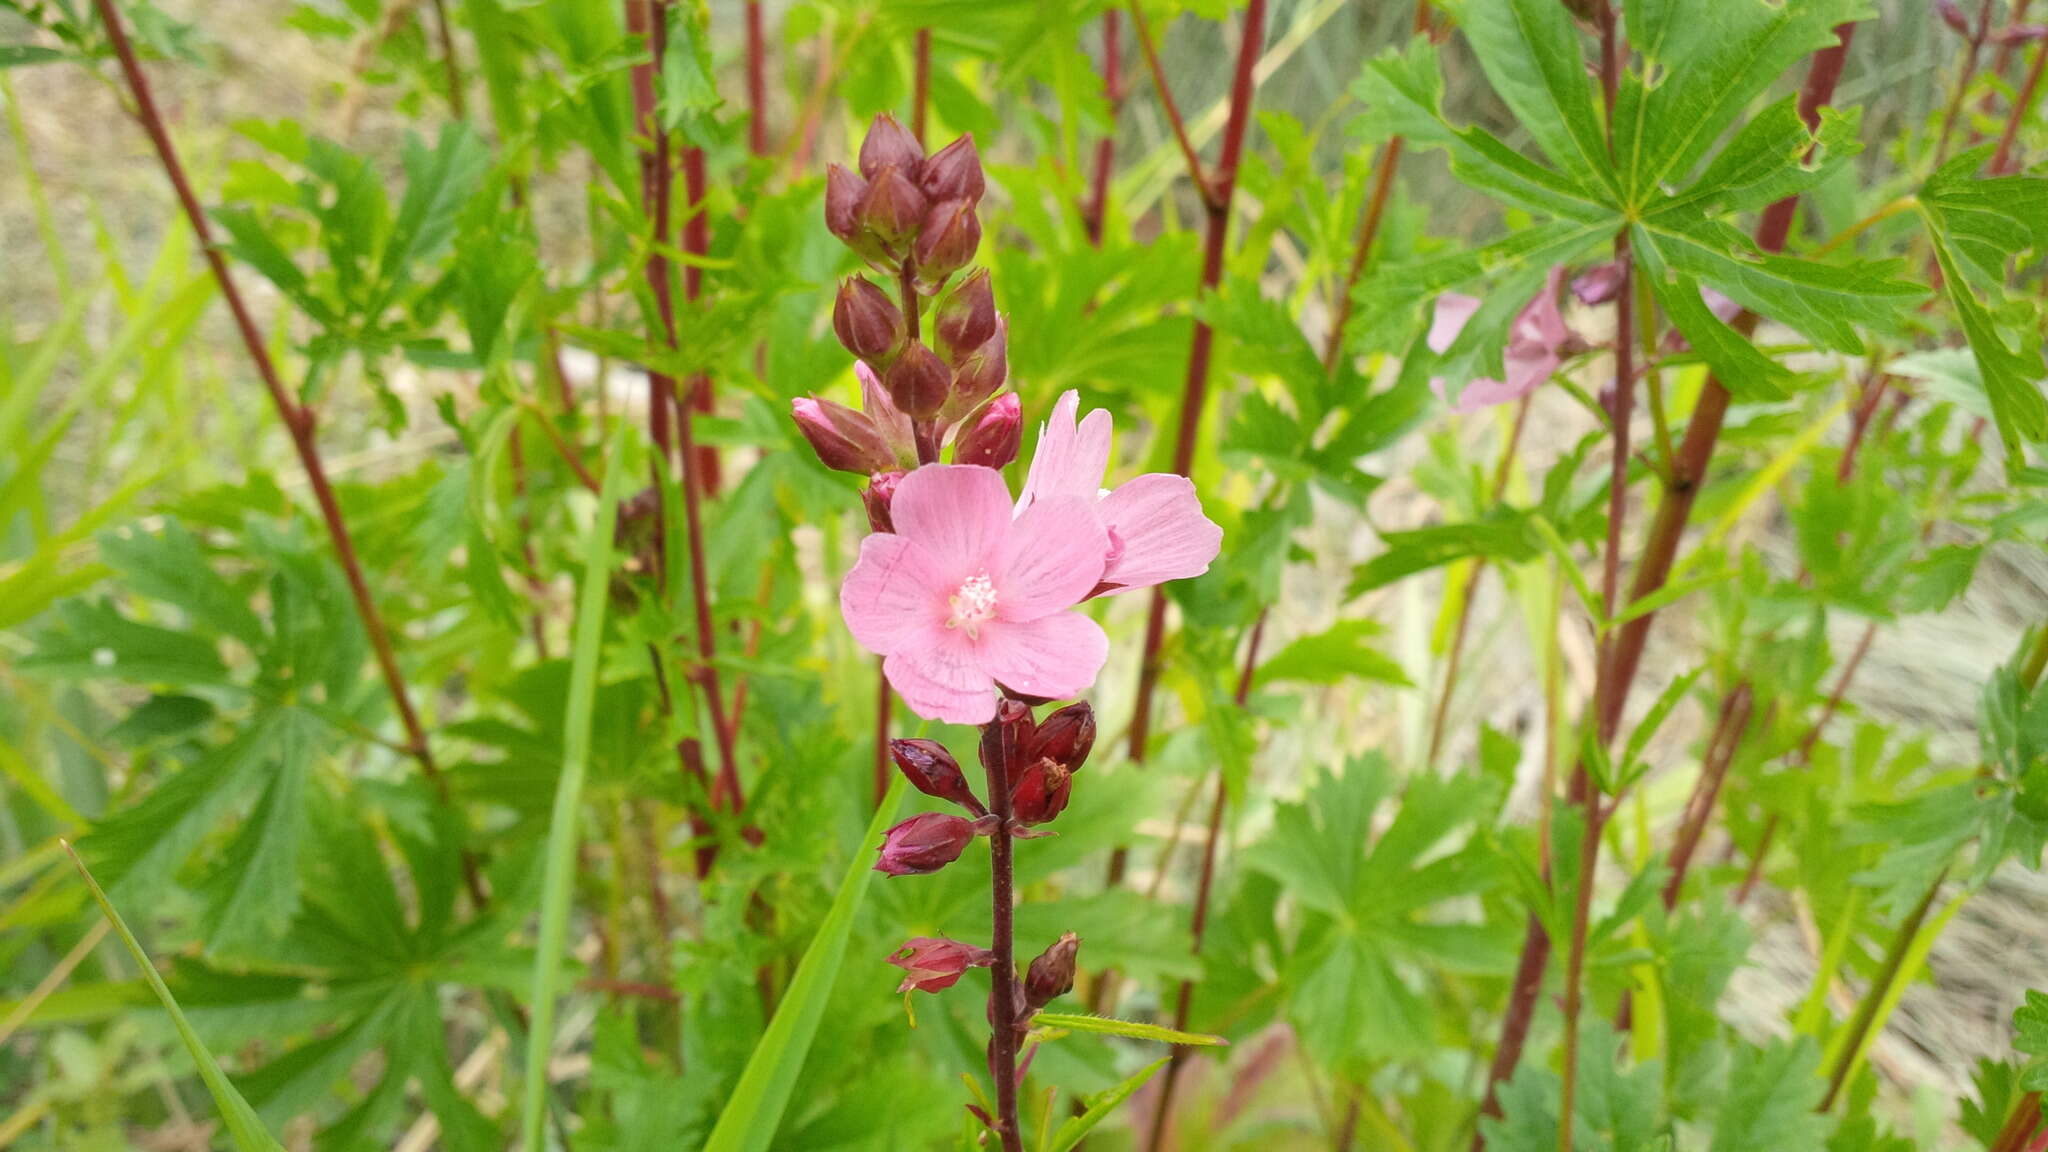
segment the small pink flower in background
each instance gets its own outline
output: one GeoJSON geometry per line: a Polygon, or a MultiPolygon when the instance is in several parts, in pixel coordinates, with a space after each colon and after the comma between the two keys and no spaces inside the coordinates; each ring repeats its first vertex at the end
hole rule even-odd
{"type": "MultiPolygon", "coordinates": [[[[1565,270],[1557,265],[1551,269],[1541,290],[1515,317],[1505,352],[1505,381],[1478,377],[1467,382],[1453,407],[1462,413],[1523,398],[1547,381],[1566,356],[1578,346],[1577,337],[1566,324],[1557,302],[1565,270]]],[[[1449,349],[1481,304],[1478,299],[1447,291],[1438,297],[1427,342],[1432,351],[1441,354],[1449,349]]],[[[1431,379],[1432,390],[1442,399],[1447,394],[1442,378],[1431,379]]]]}
{"type": "Polygon", "coordinates": [[[893,876],[930,874],[955,861],[976,834],[975,822],[946,813],[927,813],[912,817],[887,830],[874,870],[893,876]]]}
{"type": "Polygon", "coordinates": [[[1072,609],[1101,582],[1111,543],[1091,501],[1068,495],[1048,496],[1013,517],[1010,498],[1000,473],[973,465],[928,465],[904,475],[889,502],[893,534],[867,536],[841,590],[842,616],[859,644],[884,657],[884,675],[913,711],[932,720],[979,725],[994,719],[998,684],[1021,695],[1051,699],[1075,696],[1092,685],[1107,656],[1107,638],[1097,623],[1072,609]]]}
{"type": "Polygon", "coordinates": [[[954,985],[969,967],[990,967],[995,959],[992,951],[945,938],[911,938],[887,959],[889,963],[904,969],[907,974],[896,991],[905,993],[916,990],[934,993],[954,985]]]}
{"type": "Polygon", "coordinates": [[[1106,493],[1101,487],[1110,451],[1112,417],[1100,408],[1077,421],[1079,394],[1070,390],[1061,395],[1042,432],[1016,507],[1020,518],[1041,502],[1060,497],[1076,497],[1092,502],[1110,539],[1098,593],[1109,594],[1201,575],[1220,550],[1222,529],[1205,517],[1193,483],[1183,476],[1156,473],[1140,475],[1106,493]]]}

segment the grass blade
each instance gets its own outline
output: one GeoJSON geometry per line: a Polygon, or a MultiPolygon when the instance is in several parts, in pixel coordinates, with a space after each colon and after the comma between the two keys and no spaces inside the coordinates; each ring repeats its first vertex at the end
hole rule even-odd
{"type": "Polygon", "coordinates": [[[1170,1058],[1162,1058],[1142,1068],[1125,1080],[1107,1091],[1089,1099],[1084,1114],[1068,1119],[1060,1128],[1051,1145],[1049,1152],[1069,1152],[1112,1111],[1137,1091],[1157,1072],[1168,1063],[1170,1058]]]}
{"type": "Polygon", "coordinates": [[[235,1148],[242,1152],[283,1152],[280,1144],[264,1128],[249,1104],[232,1084],[189,1023],[151,961],[76,852],[67,842],[64,846],[100,908],[131,955],[186,1046],[220,1112],[235,1148]]]}
{"type": "Polygon", "coordinates": [[[585,561],[574,632],[562,769],[555,793],[546,848],[538,943],[535,959],[522,1108],[522,1143],[527,1152],[541,1152],[543,1119],[547,1092],[547,1059],[552,1046],[561,957],[565,948],[584,782],[589,758],[594,702],[611,567],[613,534],[627,455],[625,437],[616,437],[601,490],[598,510],[585,545],[585,561]]]}
{"type": "MultiPolygon", "coordinates": [[[[763,1152],[770,1144],[815,1035],[846,949],[854,917],[874,872],[864,852],[856,850],[827,914],[801,960],[793,980],[722,1111],[704,1152],[763,1152]]],[[[895,814],[905,783],[898,777],[877,809],[859,848],[878,843],[895,814]]]]}

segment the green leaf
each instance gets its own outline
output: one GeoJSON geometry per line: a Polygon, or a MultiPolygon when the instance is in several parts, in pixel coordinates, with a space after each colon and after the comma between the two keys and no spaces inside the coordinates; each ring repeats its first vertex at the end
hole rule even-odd
{"type": "Polygon", "coordinates": [[[1086,1098],[1084,1114],[1067,1119],[1055,1135],[1048,1152],[1071,1152],[1105,1118],[1117,1107],[1132,1096],[1169,1062],[1170,1057],[1160,1059],[1143,1067],[1109,1090],[1086,1098]]]}
{"type": "Polygon", "coordinates": [[[1775,3],[1770,0],[1626,0],[1624,23],[1630,44],[1645,60],[1643,75],[1628,74],[1617,97],[1614,133],[1626,173],[1624,183],[1635,203],[1642,203],[1661,186],[1679,183],[1754,101],[1794,63],[1836,42],[1835,26],[1868,16],[1863,0],[1803,0],[1797,3],[1775,3]]]}
{"type": "Polygon", "coordinates": [[[272,712],[258,716],[230,742],[180,770],[145,793],[139,801],[98,823],[81,843],[85,853],[113,889],[130,899],[146,899],[157,893],[229,811],[241,802],[257,772],[271,759],[281,728],[293,722],[284,713],[272,712]]]}
{"type": "Polygon", "coordinates": [[[615,436],[594,520],[584,542],[584,571],[579,592],[564,729],[563,761],[549,824],[530,1006],[533,1015],[527,1045],[522,1116],[523,1147],[530,1152],[543,1150],[543,1124],[548,1087],[547,1062],[553,1047],[560,961],[567,948],[566,938],[582,816],[582,789],[590,757],[593,713],[613,558],[613,536],[624,476],[625,438],[615,436]]]}
{"type": "Polygon", "coordinates": [[[180,608],[189,615],[193,624],[237,638],[252,649],[264,646],[264,628],[244,595],[239,593],[217,574],[194,536],[175,520],[170,520],[156,536],[128,529],[104,534],[97,540],[102,558],[119,574],[129,590],[180,608]]]}
{"type": "Polygon", "coordinates": [[[2030,1091],[2048,1091],[2048,995],[2030,989],[2025,992],[2025,1003],[2014,1012],[2013,1023],[2016,1034],[2014,1049],[2030,1058],[2022,1075],[2021,1087],[2030,1091]]]}
{"type": "Polygon", "coordinates": [[[1481,557],[1519,563],[1533,558],[1540,549],[1531,527],[1531,513],[1503,508],[1487,519],[1460,524],[1436,525],[1419,529],[1382,533],[1381,540],[1387,550],[1355,570],[1346,594],[1354,597],[1422,571],[1466,558],[1481,557]]]}
{"type": "Polygon", "coordinates": [[[1829,1127],[1827,1117],[1817,1111],[1824,1087],[1817,1074],[1820,1052],[1812,1037],[1800,1037],[1792,1041],[1780,1041],[1758,1050],[1739,1044],[1732,1056],[1733,1070],[1708,1152],[1747,1152],[1766,1148],[1776,1152],[1822,1152],[1829,1127]]]}
{"type": "MultiPolygon", "coordinates": [[[[831,906],[803,956],[775,1014],[726,1101],[703,1152],[762,1152],[770,1146],[817,1032],[832,987],[838,977],[856,913],[874,872],[868,860],[857,851],[847,866],[831,906]]],[[[906,783],[898,777],[878,807],[860,844],[878,843],[897,811],[906,783]]]]}
{"type": "Polygon", "coordinates": [[[1492,87],[1555,166],[1572,176],[1580,186],[1606,189],[1612,201],[1613,171],[1578,33],[1568,9],[1554,0],[1474,0],[1465,10],[1463,29],[1492,87]]]}
{"type": "Polygon", "coordinates": [[[226,670],[213,643],[205,638],[128,619],[110,601],[67,601],[58,605],[55,623],[38,635],[36,649],[19,661],[19,668],[67,678],[124,680],[132,683],[219,684],[226,680],[226,670]]]}
{"type": "Polygon", "coordinates": [[[1403,686],[1413,685],[1399,665],[1368,642],[1384,630],[1371,620],[1344,620],[1319,634],[1298,638],[1260,666],[1257,675],[1258,684],[1289,681],[1317,684],[1335,684],[1352,677],[1403,686]]]}
{"type": "Polygon", "coordinates": [[[254,1112],[201,1041],[151,961],[82,860],[73,851],[72,858],[100,908],[113,927],[178,1032],[216,1104],[235,1148],[242,1152],[282,1152],[282,1147],[263,1127],[254,1112]]]}
{"type": "Polygon", "coordinates": [[[1178,1031],[1151,1024],[1090,1015],[1061,1014],[1040,1012],[1033,1017],[1033,1026],[1077,1032],[1117,1036],[1162,1043],[1190,1046],[1211,1047],[1228,1046],[1228,1041],[1218,1036],[1178,1031]]]}
{"type": "Polygon", "coordinates": [[[408,135],[402,155],[407,185],[380,261],[378,280],[383,287],[367,312],[374,319],[399,290],[411,280],[414,267],[435,255],[453,238],[462,209],[477,190],[491,162],[488,148],[468,126],[458,122],[444,126],[434,148],[430,149],[416,136],[408,135]]]}
{"type": "Polygon", "coordinates": [[[217,953],[251,952],[279,936],[299,907],[299,853],[307,823],[306,796],[319,738],[327,729],[303,713],[280,713],[277,723],[277,763],[263,794],[233,842],[218,858],[219,869],[209,881],[215,897],[208,947],[217,953]]]}
{"type": "Polygon", "coordinates": [[[2042,395],[2043,360],[2037,308],[2027,303],[2002,304],[2006,263],[2028,249],[2038,252],[2048,245],[2048,179],[2015,176],[1981,180],[1970,178],[1984,156],[1980,148],[1957,157],[1931,177],[1919,196],[1920,213],[1927,222],[1946,292],[1967,338],[1997,427],[2011,457],[2017,461],[2023,442],[2048,440],[2048,399],[2042,395]],[[2008,342],[2004,329],[2017,328],[2017,343],[2008,342]]]}
{"type": "Polygon", "coordinates": [[[1897,261],[1830,264],[1759,252],[1747,237],[1730,225],[1686,208],[1661,208],[1644,217],[1634,232],[1641,244],[1676,275],[1691,276],[1718,289],[1758,315],[1792,327],[1828,348],[1859,354],[1865,348],[1858,327],[1896,331],[1911,306],[1926,295],[1925,288],[1898,278],[1904,267],[1897,261]]]}

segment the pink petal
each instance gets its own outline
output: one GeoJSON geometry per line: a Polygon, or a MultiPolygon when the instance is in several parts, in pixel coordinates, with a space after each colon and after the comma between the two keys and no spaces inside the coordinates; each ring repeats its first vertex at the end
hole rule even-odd
{"type": "Polygon", "coordinates": [[[1083,600],[1101,579],[1110,544],[1091,492],[1089,496],[1057,495],[1037,500],[1015,520],[1004,548],[996,611],[1003,620],[1028,621],[1068,608],[1083,600]]]}
{"type": "Polygon", "coordinates": [[[1057,495],[1096,496],[1099,492],[1109,456],[1112,420],[1107,410],[1095,409],[1077,425],[1075,419],[1079,402],[1078,392],[1070,389],[1059,398],[1052,415],[1041,427],[1040,437],[1017,504],[1019,512],[1035,501],[1057,495]]]}
{"type": "Polygon", "coordinates": [[[1103,582],[1126,587],[1143,587],[1203,574],[1220,549],[1222,529],[1204,516],[1194,485],[1185,477],[1169,474],[1145,474],[1118,487],[1100,502],[1098,510],[1111,536],[1111,554],[1102,576],[1103,582]]]}
{"type": "Polygon", "coordinates": [[[898,485],[889,507],[895,533],[923,544],[935,566],[935,581],[950,590],[977,572],[994,573],[1011,522],[1010,497],[1001,475],[992,469],[970,465],[928,465],[908,473],[898,485]]]}
{"type": "Polygon", "coordinates": [[[1436,300],[1430,329],[1426,341],[1431,350],[1440,355],[1447,351],[1480,306],[1480,299],[1453,292],[1443,292],[1436,300]]]}
{"type": "Polygon", "coordinates": [[[862,539],[859,558],[843,582],[840,594],[841,616],[858,643],[871,652],[887,655],[913,636],[919,636],[935,623],[942,624],[947,612],[947,598],[954,586],[938,580],[938,566],[924,546],[901,535],[875,534],[862,539]]]}
{"type": "Polygon", "coordinates": [[[1106,660],[1109,642],[1098,623],[1080,613],[1068,611],[1028,621],[995,620],[982,628],[976,647],[982,671],[1017,694],[1055,699],[1075,696],[1089,689],[1106,660]]]}
{"type": "MultiPolygon", "coordinates": [[[[915,714],[936,721],[974,725],[985,724],[994,718],[996,702],[995,686],[974,643],[959,630],[945,628],[942,621],[933,621],[919,635],[911,636],[885,657],[883,668],[885,677],[915,714]]],[[[980,633],[985,643],[997,622],[991,621],[980,633]]]]}

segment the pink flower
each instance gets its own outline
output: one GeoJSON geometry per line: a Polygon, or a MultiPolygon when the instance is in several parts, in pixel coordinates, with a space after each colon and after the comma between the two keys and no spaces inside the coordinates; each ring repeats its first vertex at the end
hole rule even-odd
{"type": "Polygon", "coordinates": [[[1063,393],[1042,430],[1016,509],[1021,518],[1039,503],[1067,496],[1092,502],[1108,534],[1109,547],[1098,593],[1109,594],[1203,574],[1220,549],[1222,529],[1205,517],[1193,484],[1184,476],[1157,473],[1141,475],[1106,493],[1101,487],[1109,456],[1112,421],[1107,410],[1096,409],[1077,422],[1079,394],[1071,390],[1063,393]]]}
{"type": "Polygon", "coordinates": [[[945,938],[911,938],[887,958],[888,962],[904,969],[907,974],[896,991],[905,993],[916,990],[934,993],[954,985],[969,967],[990,967],[994,962],[994,952],[945,938]]]}
{"type": "Polygon", "coordinates": [[[930,874],[953,862],[977,834],[974,822],[946,813],[924,813],[899,823],[887,831],[874,870],[893,876],[930,874]]]}
{"type": "Polygon", "coordinates": [[[1009,495],[999,472],[973,465],[928,465],[903,476],[889,505],[894,534],[867,536],[841,590],[842,617],[860,645],[884,657],[884,675],[913,711],[932,720],[979,725],[994,718],[998,684],[1018,694],[1049,699],[1071,697],[1090,687],[1107,657],[1107,638],[1098,624],[1072,609],[1101,582],[1111,544],[1091,500],[1069,495],[1047,496],[1013,517],[1009,495]]]}
{"type": "MultiPolygon", "coordinates": [[[[1453,407],[1460,413],[1525,398],[1546,381],[1578,343],[1558,308],[1558,295],[1564,272],[1562,265],[1551,268],[1541,291],[1522,309],[1513,322],[1505,354],[1506,381],[1478,377],[1467,382],[1453,407]]],[[[1479,308],[1480,300],[1448,291],[1438,297],[1427,342],[1432,351],[1441,354],[1447,351],[1479,308]]],[[[1431,388],[1441,399],[1446,393],[1442,378],[1431,379],[1431,388]]]]}

